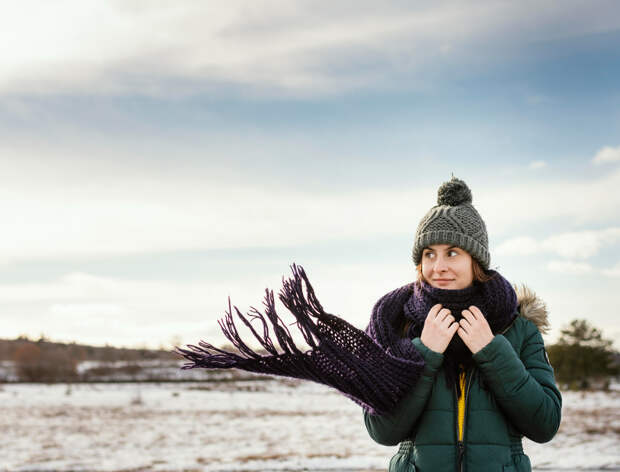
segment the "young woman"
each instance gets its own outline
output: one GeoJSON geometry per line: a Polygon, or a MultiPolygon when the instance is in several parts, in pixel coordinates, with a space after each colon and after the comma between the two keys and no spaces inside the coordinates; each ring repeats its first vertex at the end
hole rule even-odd
{"type": "Polygon", "coordinates": [[[547,327],[547,316],[543,303],[524,287],[517,290],[496,271],[489,269],[490,261],[486,225],[472,204],[471,192],[463,181],[453,178],[439,188],[438,203],[419,222],[413,248],[413,260],[417,268],[417,280],[389,292],[376,302],[367,329],[361,331],[340,318],[324,311],[302,268],[293,264],[293,279],[285,280],[279,298],[297,320],[297,325],[310,349],[304,351],[296,346],[285,322],[277,315],[272,291],[266,290],[265,315],[252,308],[249,320],[235,307],[235,312],[263,347],[264,353],[256,352],[243,342],[234,325],[231,306],[219,325],[239,352],[226,352],[204,341],[177,351],[190,361],[184,368],[236,368],[258,373],[295,377],[322,383],[334,388],[362,406],[365,424],[371,437],[380,444],[401,446],[390,462],[389,472],[419,471],[434,472],[531,471],[529,459],[523,452],[521,442],[523,435],[537,442],[550,441],[560,424],[561,400],[545,350],[541,334],[547,327]],[[258,331],[251,324],[256,320],[263,324],[258,331]],[[279,351],[270,338],[277,337],[279,351]]]}
{"type": "Polygon", "coordinates": [[[486,226],[471,202],[471,193],[462,181],[454,179],[440,187],[438,205],[432,208],[421,221],[416,232],[413,253],[418,275],[404,309],[402,336],[410,339],[424,359],[425,366],[420,380],[389,414],[379,415],[364,411],[364,420],[370,436],[380,444],[401,446],[390,462],[389,471],[531,471],[530,461],[523,452],[521,438],[525,436],[537,442],[548,442],[555,434],[560,424],[561,396],[556,386],[540,332],[547,327],[545,306],[528,290],[522,287],[518,292],[497,272],[490,270],[486,226]]]}

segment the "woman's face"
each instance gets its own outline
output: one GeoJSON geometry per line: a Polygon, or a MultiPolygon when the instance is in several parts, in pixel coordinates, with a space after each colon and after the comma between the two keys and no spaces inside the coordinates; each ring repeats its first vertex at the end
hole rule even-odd
{"type": "Polygon", "coordinates": [[[444,289],[463,289],[469,287],[473,282],[473,278],[472,257],[464,250],[458,247],[445,244],[437,244],[424,248],[422,255],[422,273],[426,281],[433,287],[444,289]]]}

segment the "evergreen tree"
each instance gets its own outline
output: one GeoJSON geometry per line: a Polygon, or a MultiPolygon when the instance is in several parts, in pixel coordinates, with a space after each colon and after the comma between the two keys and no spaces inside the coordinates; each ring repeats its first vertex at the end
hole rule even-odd
{"type": "Polygon", "coordinates": [[[604,338],[601,331],[590,324],[586,319],[576,319],[571,322],[569,326],[562,330],[558,342],[547,349],[554,371],[555,376],[558,382],[572,388],[584,389],[590,387],[593,380],[602,380],[618,374],[619,370],[613,359],[617,354],[612,347],[612,341],[604,338]]]}

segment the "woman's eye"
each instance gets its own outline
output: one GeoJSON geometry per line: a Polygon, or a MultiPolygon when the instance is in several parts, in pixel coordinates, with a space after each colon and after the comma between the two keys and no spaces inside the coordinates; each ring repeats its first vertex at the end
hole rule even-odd
{"type": "Polygon", "coordinates": [[[434,254],[429,252],[428,251],[425,255],[425,257],[430,258],[433,256],[434,256],[434,254]]]}
{"type": "Polygon", "coordinates": [[[456,256],[457,254],[458,256],[458,252],[454,250],[449,251],[449,254],[452,255],[452,254],[456,256]]]}

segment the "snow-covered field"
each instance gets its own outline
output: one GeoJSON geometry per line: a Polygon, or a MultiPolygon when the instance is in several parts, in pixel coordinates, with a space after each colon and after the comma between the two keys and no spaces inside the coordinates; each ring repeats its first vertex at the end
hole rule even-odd
{"type": "MultiPolygon", "coordinates": [[[[204,383],[43,385],[37,384],[0,384],[0,471],[214,471],[337,470],[374,471],[384,470],[396,448],[377,445],[368,436],[363,423],[361,408],[335,391],[314,383],[281,379],[275,380],[204,383]]],[[[607,393],[564,393],[563,421],[560,431],[550,443],[540,445],[524,440],[524,448],[536,470],[620,470],[620,390],[607,393]]]]}

